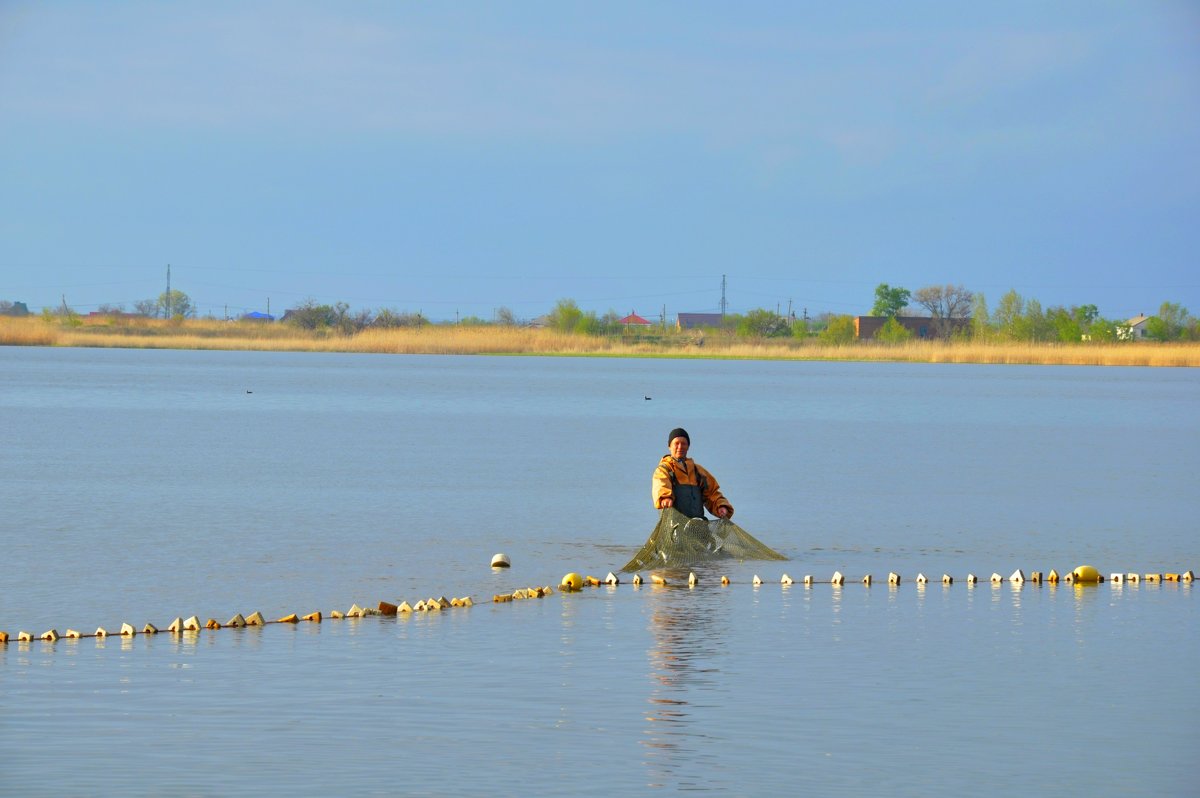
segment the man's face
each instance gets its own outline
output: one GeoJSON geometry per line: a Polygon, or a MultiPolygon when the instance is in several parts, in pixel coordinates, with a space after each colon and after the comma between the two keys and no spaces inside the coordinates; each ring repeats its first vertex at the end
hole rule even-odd
{"type": "Polygon", "coordinates": [[[683,437],[676,437],[671,440],[669,444],[669,451],[672,457],[683,460],[686,457],[690,444],[688,439],[683,437]]]}

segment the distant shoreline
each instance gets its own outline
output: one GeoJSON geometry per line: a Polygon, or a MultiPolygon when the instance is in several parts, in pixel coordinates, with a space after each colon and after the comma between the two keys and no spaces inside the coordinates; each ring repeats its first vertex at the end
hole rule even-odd
{"type": "Polygon", "coordinates": [[[30,346],[365,353],[386,354],[431,354],[765,360],[1050,365],[1200,367],[1200,342],[1166,343],[1141,342],[1064,344],[1009,342],[911,341],[899,344],[860,342],[842,345],[822,344],[813,339],[744,339],[717,332],[594,336],[520,327],[430,325],[419,328],[372,329],[348,335],[326,330],[309,331],[278,324],[200,320],[171,321],[146,319],[75,323],[27,317],[0,319],[0,346],[30,346]]]}

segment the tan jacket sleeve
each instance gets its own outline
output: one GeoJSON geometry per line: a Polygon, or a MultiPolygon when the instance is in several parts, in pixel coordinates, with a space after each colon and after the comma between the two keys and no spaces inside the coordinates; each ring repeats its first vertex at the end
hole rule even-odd
{"type": "Polygon", "coordinates": [[[728,518],[732,517],[734,510],[732,505],[721,493],[719,484],[711,472],[695,463],[698,471],[704,475],[707,487],[704,496],[705,505],[710,513],[717,516],[717,509],[722,506],[728,507],[728,518]]]}
{"type": "Polygon", "coordinates": [[[673,492],[670,474],[666,465],[661,463],[656,467],[652,476],[652,498],[654,509],[662,509],[661,501],[665,498],[673,498],[673,492]]]}

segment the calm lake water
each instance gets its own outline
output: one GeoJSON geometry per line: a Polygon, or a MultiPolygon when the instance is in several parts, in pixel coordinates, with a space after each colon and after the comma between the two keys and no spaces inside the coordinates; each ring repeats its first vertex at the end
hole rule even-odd
{"type": "Polygon", "coordinates": [[[991,586],[988,576],[1089,564],[1108,572],[1179,572],[1200,567],[1196,475],[1200,470],[1200,371],[1159,369],[78,350],[0,347],[0,631],[91,630],[261,612],[268,617],[469,593],[481,604],[436,614],[119,639],[0,646],[0,795],[546,795],[707,791],[723,795],[806,794],[1199,794],[1200,623],[1192,585],[991,586]],[[702,570],[696,588],[624,585],[497,606],[492,593],[557,582],[568,570],[600,576],[626,563],[655,525],[648,480],[671,427],[688,428],[694,457],[718,476],[742,526],[792,559],[784,563],[726,563],[702,570]],[[779,585],[782,573],[826,580],[837,569],[849,577],[846,587],[779,585]],[[500,550],[512,557],[512,570],[493,572],[487,563],[500,550]],[[917,587],[916,573],[958,582],[917,587]],[[889,570],[905,577],[898,589],[885,585],[889,570]]]}

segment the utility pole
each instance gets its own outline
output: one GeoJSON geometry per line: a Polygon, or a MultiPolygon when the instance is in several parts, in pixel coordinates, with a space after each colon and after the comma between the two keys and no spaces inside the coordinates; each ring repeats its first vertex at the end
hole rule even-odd
{"type": "Polygon", "coordinates": [[[171,299],[170,276],[170,263],[167,266],[167,275],[165,301],[165,315],[167,319],[171,318],[171,299]]]}
{"type": "Polygon", "coordinates": [[[660,318],[662,327],[665,332],[667,325],[666,307],[665,303],[662,307],[662,310],[660,318]]]}
{"type": "Polygon", "coordinates": [[[266,310],[268,317],[270,314],[270,299],[268,296],[266,306],[267,310],[266,310]]]}
{"type": "Polygon", "coordinates": [[[720,306],[722,323],[725,319],[727,305],[726,298],[726,276],[722,274],[721,293],[721,297],[720,306]]]}

